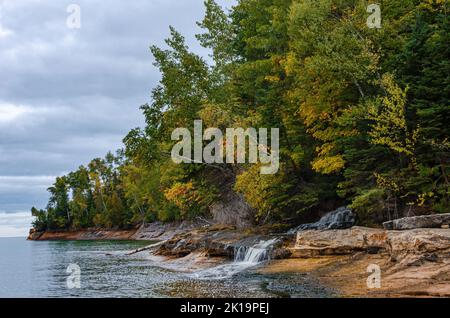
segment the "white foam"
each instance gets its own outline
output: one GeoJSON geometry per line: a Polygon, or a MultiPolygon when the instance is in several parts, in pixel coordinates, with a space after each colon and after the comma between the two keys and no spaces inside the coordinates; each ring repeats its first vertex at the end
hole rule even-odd
{"type": "Polygon", "coordinates": [[[230,277],[249,268],[256,266],[268,260],[269,260],[269,254],[270,248],[278,241],[275,239],[265,241],[261,241],[251,247],[243,246],[236,248],[234,262],[220,265],[209,269],[203,270],[190,274],[190,277],[203,280],[214,280],[225,279],[230,277]]]}

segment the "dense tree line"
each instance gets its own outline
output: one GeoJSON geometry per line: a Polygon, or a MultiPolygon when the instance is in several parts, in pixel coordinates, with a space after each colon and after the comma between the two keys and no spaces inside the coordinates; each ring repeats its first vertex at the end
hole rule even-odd
{"type": "Polygon", "coordinates": [[[219,199],[226,186],[242,194],[255,213],[256,223],[295,220],[310,213],[347,203],[357,212],[364,223],[375,223],[405,215],[449,212],[450,141],[449,136],[450,108],[450,72],[448,3],[444,0],[423,0],[379,1],[382,12],[382,28],[367,27],[367,0],[240,0],[229,12],[225,12],[212,0],[206,0],[206,16],[198,24],[203,31],[197,38],[201,45],[211,50],[213,63],[189,51],[182,35],[172,28],[166,48],[151,47],[156,65],[162,75],[160,83],[152,92],[152,103],[141,107],[146,121],[146,127],[133,129],[124,139],[124,148],[60,178],[49,188],[50,198],[46,211],[33,209],[36,227],[42,229],[101,227],[125,227],[156,220],[167,221],[207,216],[212,203],[219,199]],[[276,175],[261,175],[258,165],[242,164],[231,165],[175,164],[170,158],[172,130],[179,127],[192,128],[195,119],[202,119],[205,126],[223,129],[230,127],[280,127],[281,169],[276,175]]]}

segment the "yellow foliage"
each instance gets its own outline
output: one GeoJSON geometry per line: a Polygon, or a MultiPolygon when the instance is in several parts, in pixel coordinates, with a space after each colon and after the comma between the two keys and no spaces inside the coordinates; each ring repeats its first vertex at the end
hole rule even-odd
{"type": "Polygon", "coordinates": [[[337,155],[335,156],[323,157],[317,158],[317,159],[313,161],[312,166],[315,171],[318,172],[325,174],[331,174],[337,172],[338,172],[345,167],[345,161],[341,155],[337,155]]]}
{"type": "Polygon", "coordinates": [[[281,182],[281,174],[271,175],[264,175],[260,174],[260,165],[254,165],[251,167],[236,178],[235,190],[243,194],[249,205],[257,211],[256,217],[258,218],[269,212],[272,208],[270,202],[268,200],[274,190],[273,185],[281,182]]]}
{"type": "Polygon", "coordinates": [[[435,196],[436,195],[432,192],[428,192],[430,193],[423,193],[419,194],[417,202],[418,206],[421,207],[425,206],[427,200],[429,199],[433,199],[435,196]]]}
{"type": "Polygon", "coordinates": [[[316,152],[318,153],[319,157],[322,157],[327,155],[332,152],[331,151],[335,149],[335,145],[331,143],[326,143],[322,145],[321,146],[316,148],[316,152]]]}
{"type": "Polygon", "coordinates": [[[266,77],[265,75],[265,80],[271,82],[278,82],[280,81],[280,77],[276,76],[267,75],[266,77]]]}
{"type": "Polygon", "coordinates": [[[164,191],[164,195],[166,199],[170,202],[174,203],[180,210],[183,215],[188,212],[194,204],[200,204],[202,200],[201,196],[196,190],[192,182],[186,183],[176,183],[170,188],[164,191]]]}
{"type": "Polygon", "coordinates": [[[386,189],[393,191],[394,193],[398,193],[400,189],[398,185],[393,181],[388,179],[381,175],[377,173],[374,174],[376,179],[377,185],[379,188],[386,189]]]}
{"type": "Polygon", "coordinates": [[[388,94],[380,99],[375,100],[375,104],[370,105],[368,109],[368,119],[373,120],[372,129],[369,133],[373,144],[386,146],[398,153],[402,153],[410,157],[414,157],[414,151],[418,136],[419,130],[417,129],[411,132],[408,130],[406,117],[405,113],[406,97],[407,90],[402,90],[395,82],[393,74],[384,74],[381,83],[386,90],[388,94]]]}

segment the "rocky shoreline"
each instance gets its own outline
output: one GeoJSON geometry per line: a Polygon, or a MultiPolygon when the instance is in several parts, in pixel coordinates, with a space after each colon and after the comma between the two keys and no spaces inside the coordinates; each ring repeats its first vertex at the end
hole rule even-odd
{"type": "Polygon", "coordinates": [[[27,240],[36,241],[41,241],[64,240],[68,241],[72,240],[85,241],[108,240],[135,240],[139,241],[166,240],[180,233],[185,233],[203,226],[199,223],[191,222],[169,223],[154,222],[156,223],[147,224],[124,230],[120,230],[96,228],[78,230],[56,231],[47,231],[39,232],[31,229],[27,240]]]}
{"type": "MultiPolygon", "coordinates": [[[[232,261],[239,248],[249,248],[258,242],[271,240],[275,241],[267,251],[269,261],[260,266],[258,270],[263,273],[300,273],[317,278],[320,282],[337,290],[342,297],[450,297],[450,231],[446,225],[440,223],[433,217],[434,228],[415,228],[409,222],[411,229],[399,231],[395,230],[354,227],[347,229],[300,230],[283,234],[269,234],[261,229],[245,231],[234,227],[187,222],[170,224],[156,223],[145,225],[126,231],[111,231],[95,229],[73,232],[57,232],[31,233],[29,239],[34,240],[144,240],[160,242],[140,250],[134,253],[149,253],[155,257],[161,257],[161,261],[185,263],[186,267],[205,268],[232,261]],[[379,268],[381,276],[381,286],[372,289],[367,283],[372,266],[379,268]]],[[[424,220],[420,218],[420,225],[425,225],[424,220]]]]}
{"type": "Polygon", "coordinates": [[[325,284],[340,290],[343,296],[348,297],[450,297],[450,229],[418,229],[398,231],[354,227],[346,230],[299,232],[292,248],[292,255],[290,259],[281,262],[275,261],[263,270],[268,271],[285,271],[307,272],[317,277],[325,284]],[[380,269],[381,285],[377,288],[369,288],[367,282],[374,265],[380,269]]]}

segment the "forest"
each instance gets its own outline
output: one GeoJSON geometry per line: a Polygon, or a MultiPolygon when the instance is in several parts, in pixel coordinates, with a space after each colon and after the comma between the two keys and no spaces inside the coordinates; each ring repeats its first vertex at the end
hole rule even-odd
{"type": "Polygon", "coordinates": [[[145,222],[188,220],[210,217],[210,207],[228,189],[241,195],[254,212],[254,225],[285,223],[293,224],[315,213],[347,204],[356,212],[362,224],[373,225],[402,216],[450,212],[450,68],[448,2],[444,0],[378,0],[381,10],[381,28],[367,27],[369,1],[357,0],[239,0],[234,7],[225,11],[213,0],[206,0],[204,19],[197,23],[201,31],[196,37],[200,44],[211,52],[211,57],[198,56],[189,49],[182,34],[171,27],[165,47],[150,47],[155,63],[161,74],[159,85],[153,88],[149,104],[141,106],[146,126],[133,129],[124,137],[122,148],[58,178],[48,190],[50,197],[46,209],[31,208],[37,230],[80,229],[92,227],[113,228],[129,228],[145,222]],[[194,130],[194,120],[202,120],[205,126],[224,130],[230,127],[278,128],[280,133],[280,167],[275,175],[262,175],[258,164],[175,164],[169,155],[175,143],[170,137],[174,129],[184,127],[194,130]]]}

